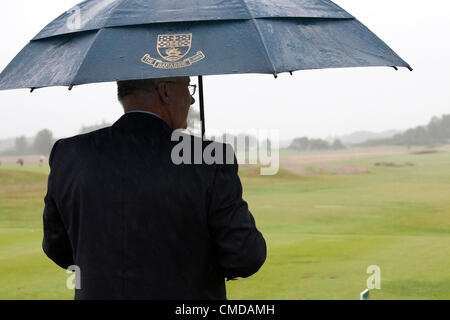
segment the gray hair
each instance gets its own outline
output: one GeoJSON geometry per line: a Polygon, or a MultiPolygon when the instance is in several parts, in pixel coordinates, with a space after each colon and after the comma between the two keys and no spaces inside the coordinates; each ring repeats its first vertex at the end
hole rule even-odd
{"type": "Polygon", "coordinates": [[[172,77],[170,78],[157,78],[151,79],[133,80],[117,81],[117,92],[118,100],[121,101],[127,96],[132,95],[136,91],[140,89],[151,90],[151,88],[155,89],[159,83],[164,82],[171,82],[176,81],[177,78],[172,77]]]}

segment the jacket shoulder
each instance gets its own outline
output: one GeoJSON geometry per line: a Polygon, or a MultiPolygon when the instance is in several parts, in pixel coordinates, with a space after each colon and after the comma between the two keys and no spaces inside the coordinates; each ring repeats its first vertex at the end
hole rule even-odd
{"type": "Polygon", "coordinates": [[[60,139],[60,141],[64,141],[65,144],[78,143],[94,138],[100,138],[108,135],[111,129],[111,127],[106,127],[101,129],[100,129],[90,132],[81,134],[66,138],[60,139]]]}
{"type": "Polygon", "coordinates": [[[105,128],[99,129],[91,132],[77,135],[70,137],[58,139],[54,144],[49,157],[49,161],[50,165],[53,161],[56,154],[58,158],[63,155],[76,156],[86,147],[89,146],[92,141],[96,141],[96,142],[107,139],[109,135],[111,126],[105,128]]]}
{"type": "Polygon", "coordinates": [[[67,148],[81,147],[87,143],[89,141],[97,141],[107,139],[108,135],[109,137],[111,127],[108,127],[100,129],[91,132],[77,135],[71,137],[65,138],[59,140],[54,144],[59,143],[60,145],[64,145],[67,148]]]}

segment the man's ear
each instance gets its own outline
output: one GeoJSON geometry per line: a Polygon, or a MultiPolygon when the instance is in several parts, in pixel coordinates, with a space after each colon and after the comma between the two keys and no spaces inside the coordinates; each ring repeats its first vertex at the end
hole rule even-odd
{"type": "Polygon", "coordinates": [[[159,96],[162,102],[163,102],[169,105],[170,101],[168,93],[168,89],[167,83],[163,82],[162,82],[158,84],[156,89],[159,96]]]}

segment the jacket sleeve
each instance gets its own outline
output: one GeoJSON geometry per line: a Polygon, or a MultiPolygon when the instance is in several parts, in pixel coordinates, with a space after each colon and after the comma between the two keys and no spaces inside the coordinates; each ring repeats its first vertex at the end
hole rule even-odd
{"type": "Polygon", "coordinates": [[[257,272],[266,260],[266,243],[261,233],[257,230],[253,216],[248,209],[248,205],[242,198],[242,188],[238,173],[238,166],[235,156],[233,164],[222,164],[218,166],[213,186],[208,221],[211,235],[214,241],[218,251],[218,263],[225,277],[230,278],[241,277],[245,278],[257,272]]]}
{"type": "Polygon", "coordinates": [[[48,179],[47,193],[44,199],[45,205],[43,216],[43,223],[44,235],[42,245],[43,250],[49,258],[62,268],[67,269],[69,266],[74,264],[73,258],[72,247],[60,214],[57,208],[54,197],[54,191],[58,188],[55,184],[55,166],[54,161],[57,145],[62,140],[58,140],[53,147],[49,158],[50,172],[48,179]]]}

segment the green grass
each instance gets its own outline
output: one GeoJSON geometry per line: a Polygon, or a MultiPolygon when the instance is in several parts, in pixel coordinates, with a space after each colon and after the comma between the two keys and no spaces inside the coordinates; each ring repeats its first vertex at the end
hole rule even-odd
{"type": "Polygon", "coordinates": [[[26,166],[22,168],[12,165],[1,165],[0,170],[0,299],[73,299],[73,292],[65,288],[66,280],[68,276],[65,272],[46,257],[41,248],[42,238],[42,216],[44,205],[44,198],[46,191],[49,167],[26,166]]]}
{"type": "Polygon", "coordinates": [[[450,299],[450,165],[450,155],[447,151],[435,154],[417,155],[380,156],[343,161],[338,165],[368,168],[370,172],[351,175],[347,174],[333,174],[308,177],[289,175],[282,171],[278,177],[258,177],[254,168],[241,173],[246,199],[268,244],[268,258],[266,263],[256,275],[250,278],[227,283],[229,297],[233,299],[359,299],[359,293],[366,287],[366,270],[369,265],[378,265],[381,269],[382,290],[372,290],[371,299],[450,299]],[[405,167],[378,167],[373,164],[380,162],[412,162],[415,166],[405,167]]]}
{"type": "MultiPolygon", "coordinates": [[[[300,176],[282,168],[277,176],[260,176],[257,167],[242,167],[240,173],[244,190],[244,196],[268,245],[268,258],[259,272],[250,278],[227,282],[228,299],[359,299],[359,293],[366,288],[367,266],[378,265],[381,269],[381,290],[371,290],[371,299],[450,299],[450,152],[441,152],[436,154],[416,155],[411,154],[360,158],[333,163],[337,165],[368,168],[369,172],[356,174],[338,174],[322,169],[316,171],[321,173],[315,176],[300,176]],[[395,167],[373,166],[377,162],[411,162],[415,166],[395,167]]],[[[72,299],[73,292],[65,288],[67,273],[48,260],[41,250],[43,197],[46,191],[48,168],[3,166],[0,169],[0,299],[72,299]]],[[[295,155],[290,151],[282,156],[295,155]]]]}

